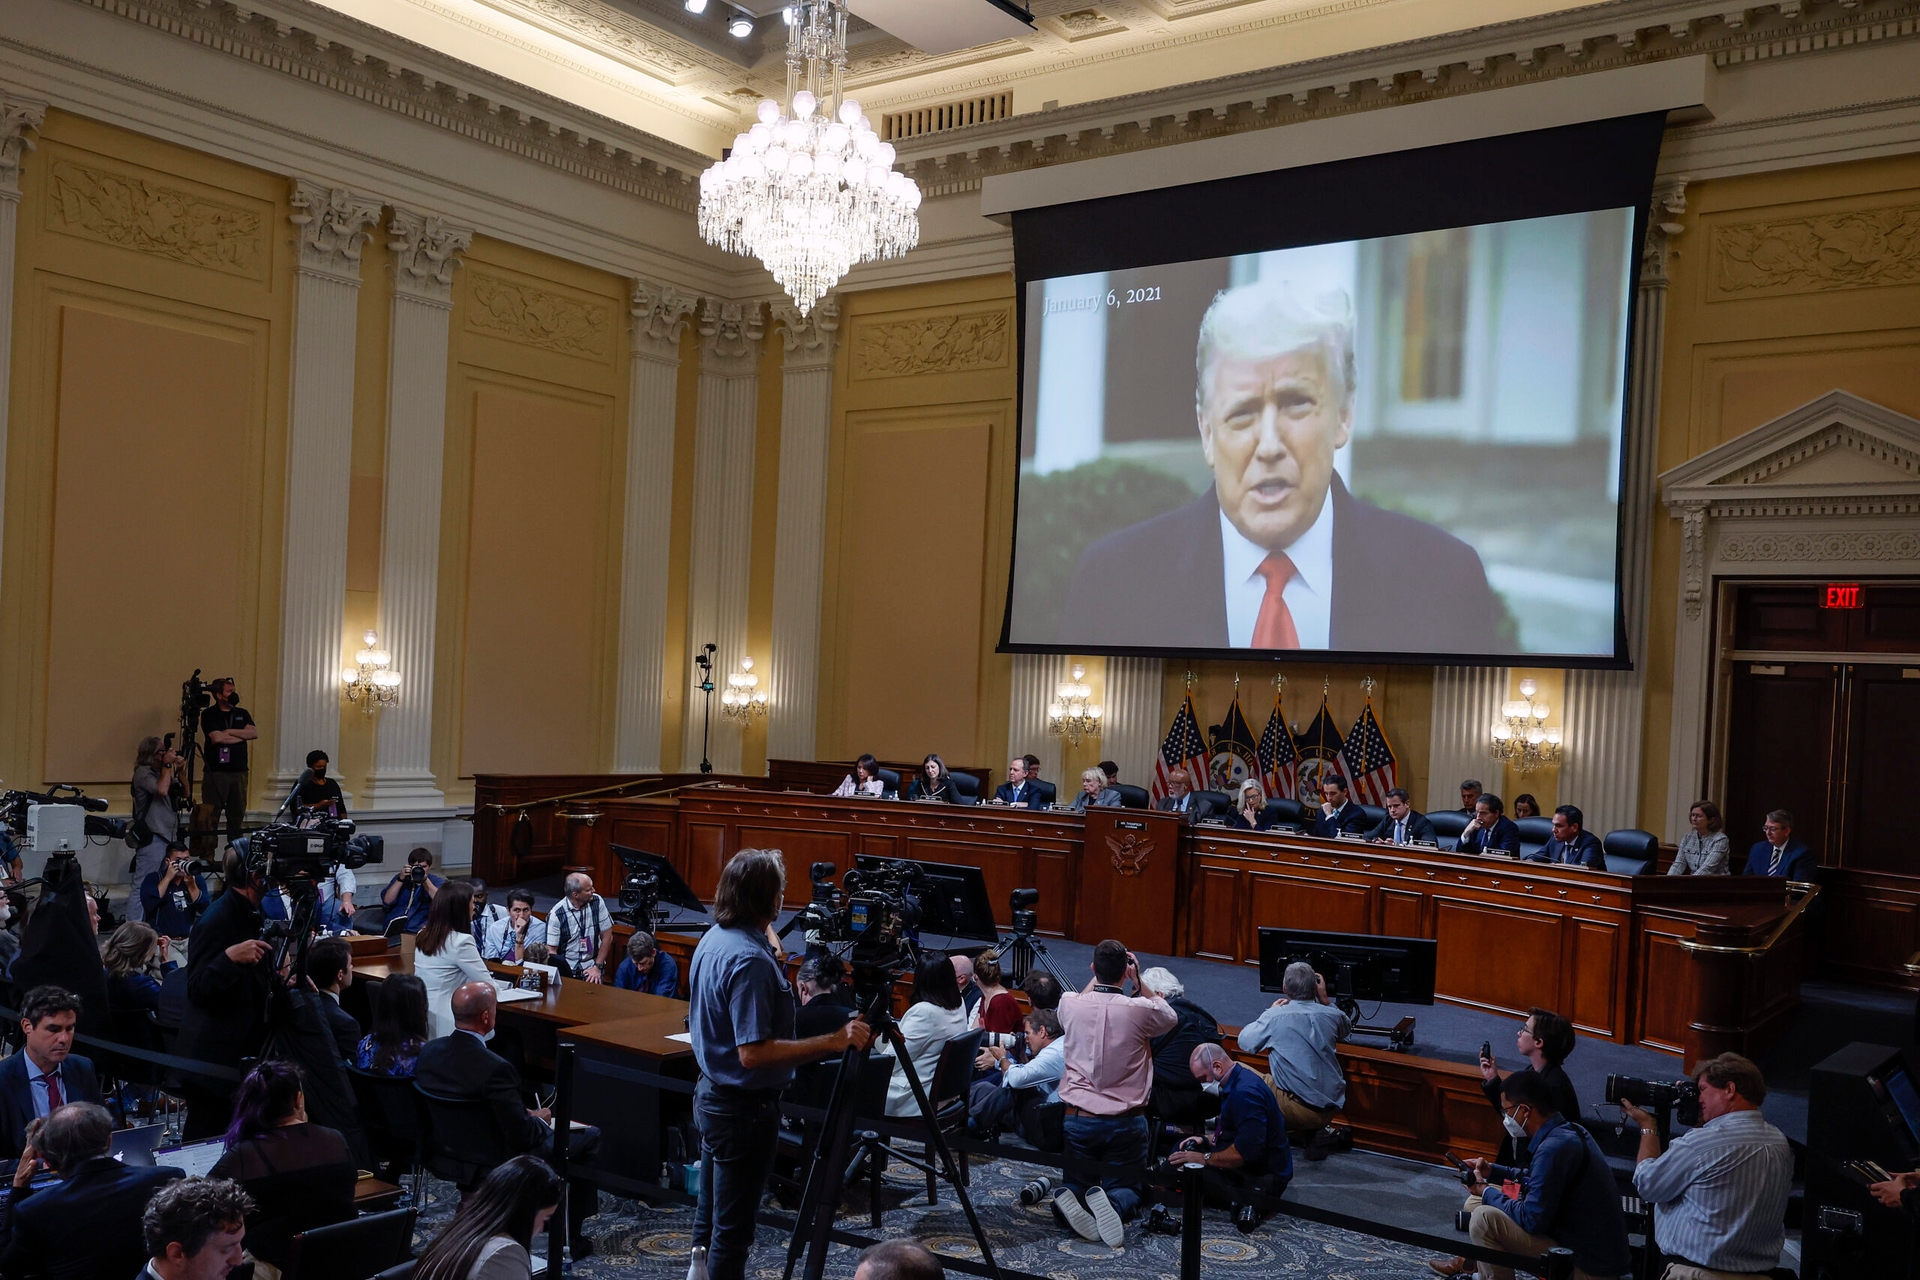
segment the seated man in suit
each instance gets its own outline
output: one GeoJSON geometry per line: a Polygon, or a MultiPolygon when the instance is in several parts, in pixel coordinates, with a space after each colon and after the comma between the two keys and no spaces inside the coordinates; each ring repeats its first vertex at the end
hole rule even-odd
{"type": "Polygon", "coordinates": [[[998,786],[989,803],[1022,807],[1027,807],[1036,802],[1037,794],[1030,782],[1025,756],[1012,758],[1008,766],[1008,781],[998,786]]]}
{"type": "Polygon", "coordinates": [[[1582,811],[1574,805],[1561,805],[1555,809],[1552,824],[1554,835],[1529,861],[1544,862],[1566,865],[1579,865],[1592,869],[1604,870],[1606,866],[1602,843],[1599,838],[1584,829],[1582,811]]]}
{"type": "Polygon", "coordinates": [[[1163,811],[1178,813],[1187,821],[1195,820],[1203,806],[1194,796],[1191,776],[1185,768],[1175,768],[1168,773],[1168,794],[1158,802],[1157,808],[1163,811]]]}
{"type": "Polygon", "coordinates": [[[1197,337],[1196,424],[1201,455],[1212,472],[1213,486],[1184,506],[1100,538],[1084,551],[1070,581],[1057,639],[1060,643],[1188,649],[1265,649],[1493,653],[1503,648],[1495,629],[1502,610],[1474,548],[1433,524],[1382,509],[1353,495],[1334,468],[1335,456],[1351,437],[1356,378],[1353,309],[1344,290],[1310,291],[1288,281],[1268,279],[1220,291],[1201,320],[1197,337]]]}
{"type": "Polygon", "coordinates": [[[81,1008],[79,997],[62,988],[49,985],[33,989],[22,999],[20,1024],[25,1040],[22,1050],[0,1063],[0,1138],[6,1158],[17,1159],[23,1150],[28,1124],[68,1102],[104,1103],[91,1060],[71,1052],[81,1008]]]}
{"type": "MultiPolygon", "coordinates": [[[[550,1110],[525,1108],[518,1075],[513,1066],[490,1050],[485,1039],[494,1030],[497,1014],[497,993],[491,983],[471,982],[458,987],[451,996],[455,1030],[447,1036],[429,1041],[418,1054],[415,1081],[418,1088],[439,1097],[467,1100],[485,1100],[491,1104],[500,1132],[512,1155],[531,1153],[547,1159],[554,1144],[550,1110]]],[[[574,1260],[590,1256],[593,1247],[583,1234],[584,1220],[598,1212],[598,1187],[590,1180],[573,1180],[568,1198],[568,1249],[574,1260]]],[[[573,1131],[568,1141],[569,1159],[590,1162],[599,1147],[600,1130],[592,1127],[573,1131]]]]}
{"type": "Polygon", "coordinates": [[[1475,814],[1478,801],[1484,790],[1482,782],[1476,779],[1466,779],[1460,784],[1461,812],[1470,818],[1475,814]]]}
{"type": "Polygon", "coordinates": [[[1373,827],[1373,823],[1359,806],[1351,802],[1346,783],[1336,775],[1329,775],[1322,780],[1320,814],[1309,824],[1308,833],[1326,838],[1336,838],[1343,833],[1365,834],[1373,827]]]}
{"type": "Polygon", "coordinates": [[[114,1120],[98,1103],[76,1102],[57,1107],[45,1120],[35,1120],[28,1128],[27,1148],[62,1180],[55,1186],[33,1191],[34,1163],[23,1158],[13,1177],[12,1195],[0,1209],[0,1273],[10,1277],[46,1277],[50,1280],[88,1280],[135,1275],[148,1259],[140,1222],[147,1203],[163,1184],[184,1177],[184,1171],[170,1166],[125,1166],[109,1154],[114,1120]]]}
{"type": "Polygon", "coordinates": [[[360,1040],[366,1033],[354,1017],[342,1007],[341,996],[352,984],[354,976],[351,951],[345,938],[326,937],[310,943],[307,960],[307,974],[317,992],[323,997],[318,1005],[343,1059],[350,1060],[355,1056],[360,1040]]]}
{"type": "Polygon", "coordinates": [[[1457,846],[1457,852],[1476,854],[1490,852],[1516,858],[1520,856],[1520,833],[1516,823],[1504,816],[1504,802],[1498,795],[1482,794],[1477,800],[1474,817],[1463,830],[1457,846]]]}
{"type": "Polygon", "coordinates": [[[1788,810],[1776,809],[1767,814],[1763,827],[1764,839],[1752,846],[1743,874],[1779,876],[1794,882],[1811,882],[1818,863],[1809,846],[1792,836],[1793,818],[1788,810]]]}
{"type": "Polygon", "coordinates": [[[1423,815],[1412,810],[1408,791],[1395,786],[1386,793],[1387,816],[1368,833],[1368,840],[1404,845],[1420,841],[1437,843],[1437,835],[1431,822],[1423,815]]]}
{"type": "Polygon", "coordinates": [[[1107,776],[1103,770],[1096,766],[1082,771],[1081,790],[1075,797],[1070,807],[1083,812],[1090,806],[1120,807],[1122,803],[1121,794],[1108,783],[1107,776]]]}

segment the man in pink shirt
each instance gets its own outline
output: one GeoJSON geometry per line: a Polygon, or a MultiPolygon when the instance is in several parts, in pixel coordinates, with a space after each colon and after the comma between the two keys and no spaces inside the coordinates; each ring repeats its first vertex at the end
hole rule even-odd
{"type": "MultiPolygon", "coordinates": [[[[1065,1107],[1065,1154],[1095,1163],[1144,1166],[1148,1147],[1147,1103],[1153,1079],[1151,1040],[1175,1027],[1178,1017],[1166,1002],[1141,980],[1137,959],[1117,940],[1105,940],[1096,946],[1092,963],[1093,978],[1082,991],[1063,995],[1058,1013],[1064,1032],[1064,1067],[1058,1094],[1065,1107]],[[1130,981],[1137,994],[1129,998],[1123,988],[1130,981]]],[[[1088,1186],[1080,1174],[1070,1169],[1053,1201],[1054,1216],[1084,1239],[1117,1248],[1124,1242],[1124,1221],[1140,1204],[1140,1185],[1111,1173],[1097,1186],[1088,1186]]]]}

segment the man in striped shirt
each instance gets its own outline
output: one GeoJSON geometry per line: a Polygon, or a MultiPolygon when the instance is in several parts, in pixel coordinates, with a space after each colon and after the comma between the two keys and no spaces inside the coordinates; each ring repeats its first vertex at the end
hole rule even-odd
{"type": "Polygon", "coordinates": [[[1759,1108],[1767,1090],[1761,1070],[1748,1059],[1729,1052],[1699,1065],[1695,1074],[1700,1093],[1701,1124],[1681,1134],[1663,1154],[1654,1118],[1639,1107],[1623,1102],[1622,1111],[1642,1127],[1634,1184],[1638,1196],[1655,1207],[1655,1239],[1668,1264],[1664,1280],[1726,1280],[1763,1275],[1778,1265],[1785,1241],[1784,1221],[1791,1184],[1792,1156],[1786,1136],[1764,1119],[1759,1108]]]}

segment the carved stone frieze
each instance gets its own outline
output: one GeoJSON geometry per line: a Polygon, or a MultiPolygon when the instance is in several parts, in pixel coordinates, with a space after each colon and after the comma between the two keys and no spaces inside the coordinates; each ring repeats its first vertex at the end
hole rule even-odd
{"type": "Polygon", "coordinates": [[[1684,505],[1680,513],[1683,541],[1683,596],[1687,618],[1691,621],[1697,621],[1701,614],[1705,580],[1705,548],[1707,504],[1702,502],[1691,502],[1684,505]]]}
{"type": "Polygon", "coordinates": [[[484,0],[492,7],[521,16],[531,16],[598,47],[611,49],[645,67],[674,79],[705,67],[714,70],[733,70],[722,60],[687,43],[665,40],[658,30],[614,6],[593,0],[484,0]]]}
{"type": "Polygon", "coordinates": [[[852,375],[859,379],[878,379],[936,373],[954,373],[1006,366],[1010,356],[1011,318],[1008,308],[869,321],[855,328],[852,355],[852,375]]]}
{"type": "Polygon", "coordinates": [[[1807,563],[1858,561],[1920,561],[1920,530],[1807,533],[1762,533],[1724,537],[1717,545],[1717,559],[1739,563],[1762,563],[1766,562],[1807,563]]]}
{"type": "Polygon", "coordinates": [[[396,291],[419,300],[450,306],[454,272],[460,261],[459,255],[470,247],[475,233],[472,229],[454,226],[439,217],[395,208],[388,229],[390,235],[389,248],[393,256],[393,274],[396,291]]]}
{"type": "Polygon", "coordinates": [[[762,304],[758,302],[730,302],[708,297],[703,300],[698,325],[703,371],[732,375],[755,373],[760,358],[765,322],[762,304]]]}
{"type": "Polygon", "coordinates": [[[256,210],[150,180],[144,176],[86,165],[62,157],[54,161],[48,174],[46,227],[50,230],[168,260],[255,279],[264,278],[268,258],[263,215],[256,210]]]}
{"type": "Polygon", "coordinates": [[[44,128],[46,104],[40,102],[0,97],[0,199],[18,199],[20,166],[26,151],[33,149],[34,143],[29,134],[44,128]]]}
{"type": "Polygon", "coordinates": [[[776,302],[771,308],[772,319],[782,334],[785,352],[785,367],[790,368],[830,365],[833,359],[835,339],[839,325],[837,299],[830,295],[817,303],[808,315],[802,316],[797,306],[789,301],[776,302]]]}
{"type": "Polygon", "coordinates": [[[1655,186],[1643,252],[1640,286],[1664,286],[1668,281],[1669,258],[1674,251],[1672,241],[1684,232],[1686,226],[1679,220],[1686,210],[1685,192],[1689,180],[1682,178],[1655,186]]]}
{"type": "Polygon", "coordinates": [[[678,363],[680,339],[692,321],[698,306],[698,299],[672,287],[638,279],[634,284],[630,304],[634,353],[678,363]]]}
{"type": "Polygon", "coordinates": [[[299,231],[296,240],[299,271],[330,276],[357,285],[362,248],[380,219],[381,201],[344,189],[296,179],[290,219],[299,231]]]}
{"type": "Polygon", "coordinates": [[[1843,211],[1717,227],[1711,238],[1711,288],[1720,296],[1761,296],[1920,283],[1920,204],[1909,203],[1872,209],[1843,211]]]}
{"type": "Polygon", "coordinates": [[[465,324],[468,330],[565,355],[602,362],[612,359],[612,309],[604,304],[475,270],[470,273],[465,324]]]}

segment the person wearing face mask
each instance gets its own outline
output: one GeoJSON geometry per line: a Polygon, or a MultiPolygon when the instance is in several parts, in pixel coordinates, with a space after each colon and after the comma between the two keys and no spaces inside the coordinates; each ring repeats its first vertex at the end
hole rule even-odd
{"type": "Polygon", "coordinates": [[[345,816],[346,810],[342,789],[336,780],[328,776],[331,761],[325,751],[313,750],[306,757],[307,777],[300,782],[296,790],[295,807],[316,818],[337,818],[345,816]]]}
{"type": "Polygon", "coordinates": [[[1205,1043],[1193,1048],[1188,1066],[1204,1091],[1220,1098],[1220,1111],[1211,1136],[1186,1139],[1168,1159],[1173,1166],[1197,1165],[1203,1168],[1202,1185],[1207,1201],[1230,1205],[1238,1230],[1249,1234],[1257,1229],[1264,1215],[1256,1204],[1249,1202],[1249,1190],[1269,1197],[1282,1194],[1294,1173],[1285,1122],[1273,1093],[1259,1075],[1236,1063],[1219,1044],[1205,1043]]]}
{"type": "MultiPolygon", "coordinates": [[[[1616,1280],[1633,1269],[1619,1193],[1605,1156],[1588,1132],[1556,1109],[1551,1091],[1539,1076],[1515,1072],[1501,1087],[1503,1127],[1517,1142],[1525,1142],[1531,1158],[1526,1169],[1510,1169],[1479,1158],[1466,1161],[1475,1178],[1470,1187],[1482,1200],[1471,1214],[1469,1237],[1475,1246],[1539,1259],[1556,1246],[1573,1252],[1575,1280],[1616,1280]],[[1508,1196],[1492,1179],[1517,1180],[1522,1190],[1519,1197],[1508,1196]]],[[[1459,1275],[1476,1268],[1482,1280],[1512,1280],[1513,1269],[1458,1258],[1428,1265],[1439,1275],[1459,1275]]]]}
{"type": "Polygon", "coordinates": [[[202,711],[200,728],[204,736],[201,800],[216,810],[216,821],[223,814],[226,821],[225,839],[229,844],[241,834],[248,794],[249,744],[258,737],[258,729],[250,713],[241,707],[233,678],[224,676],[211,684],[215,705],[202,711]]]}

